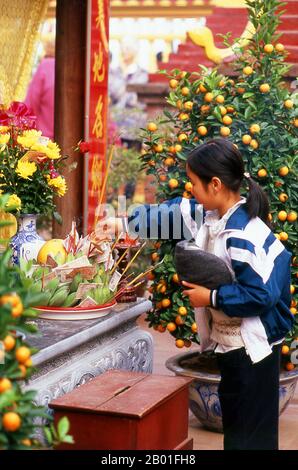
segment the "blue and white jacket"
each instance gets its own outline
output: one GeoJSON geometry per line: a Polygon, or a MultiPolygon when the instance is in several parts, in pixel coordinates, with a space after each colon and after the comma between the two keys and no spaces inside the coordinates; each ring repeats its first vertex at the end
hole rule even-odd
{"type": "MultiPolygon", "coordinates": [[[[234,274],[235,282],[229,285],[223,285],[217,289],[215,302],[217,307],[230,317],[242,317],[241,334],[248,353],[254,363],[261,360],[272,352],[270,345],[283,339],[293,325],[294,318],[289,309],[290,303],[290,254],[262,220],[257,217],[250,220],[244,205],[245,199],[243,198],[227,220],[225,226],[216,236],[213,252],[227,263],[234,274]]],[[[199,247],[204,247],[205,239],[207,235],[206,225],[202,221],[203,207],[198,205],[194,199],[176,198],[157,206],[143,206],[136,208],[128,221],[134,223],[134,231],[140,233],[144,229],[142,235],[149,238],[152,221],[157,234],[156,238],[162,238],[163,227],[167,226],[168,238],[194,238],[199,247]],[[178,231],[178,237],[174,232],[177,227],[182,229],[181,237],[178,231]],[[168,208],[175,207],[169,215],[168,208]]],[[[208,336],[210,332],[208,327],[205,309],[196,309],[196,319],[200,336],[201,350],[212,349],[214,345],[208,336]]],[[[205,219],[212,216],[212,212],[206,212],[205,219]]]]}

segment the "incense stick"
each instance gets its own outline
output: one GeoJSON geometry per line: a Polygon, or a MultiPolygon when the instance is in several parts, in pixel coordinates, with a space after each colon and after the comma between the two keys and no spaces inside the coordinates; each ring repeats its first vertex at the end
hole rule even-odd
{"type": "Polygon", "coordinates": [[[99,199],[99,204],[97,205],[101,206],[105,191],[107,181],[110,168],[113,155],[115,146],[114,143],[111,147],[109,154],[107,167],[106,170],[104,180],[101,191],[99,199]]]}
{"type": "MultiPolygon", "coordinates": [[[[117,261],[113,268],[112,268],[111,273],[112,275],[122,260],[127,254],[129,250],[129,249],[128,247],[117,261]]],[[[123,276],[124,272],[121,274],[121,278],[123,276]]]]}
{"type": "Polygon", "coordinates": [[[129,268],[133,262],[145,246],[146,244],[146,242],[143,243],[143,244],[135,254],[131,260],[129,262],[123,272],[122,275],[122,277],[129,268]]]}

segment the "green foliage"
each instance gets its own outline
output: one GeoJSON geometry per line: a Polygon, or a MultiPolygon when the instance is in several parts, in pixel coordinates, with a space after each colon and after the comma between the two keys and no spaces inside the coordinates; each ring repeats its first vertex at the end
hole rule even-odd
{"type": "MultiPolygon", "coordinates": [[[[234,47],[236,58],[233,64],[238,76],[233,80],[219,74],[217,69],[211,70],[202,67],[200,72],[191,74],[174,69],[169,76],[171,89],[167,100],[169,104],[175,108],[174,112],[165,111],[165,120],[173,131],[171,138],[164,138],[162,132],[146,130],[144,134],[147,151],[143,158],[143,166],[149,174],[154,174],[157,179],[159,201],[179,196],[192,197],[185,188],[186,179],[185,162],[190,151],[197,145],[211,138],[224,136],[237,145],[245,160],[247,169],[268,194],[271,206],[270,222],[277,236],[293,254],[292,281],[294,292],[291,309],[296,314],[298,264],[296,260],[298,241],[296,208],[298,201],[297,164],[298,132],[298,95],[290,92],[283,80],[283,75],[289,67],[285,62],[286,52],[281,44],[276,42],[280,37],[275,33],[280,20],[282,3],[276,0],[247,1],[250,20],[256,26],[256,31],[248,47],[242,48],[238,44],[234,47]],[[175,184],[170,183],[174,178],[175,184]]],[[[171,307],[165,309],[160,306],[160,291],[157,287],[166,274],[158,268],[154,271],[155,277],[152,289],[155,308],[148,317],[151,326],[165,325],[169,322],[175,322],[177,301],[185,303],[179,286],[168,281],[163,296],[172,300],[171,307]]],[[[165,252],[172,254],[174,242],[159,240],[153,259],[161,259],[165,252]]],[[[184,324],[171,332],[175,338],[195,339],[184,324]]],[[[286,344],[290,346],[294,338],[298,336],[298,320],[286,340],[286,344]]],[[[187,323],[193,322],[193,312],[188,309],[187,323]]],[[[173,264],[169,263],[169,273],[174,269],[173,264]]]]}

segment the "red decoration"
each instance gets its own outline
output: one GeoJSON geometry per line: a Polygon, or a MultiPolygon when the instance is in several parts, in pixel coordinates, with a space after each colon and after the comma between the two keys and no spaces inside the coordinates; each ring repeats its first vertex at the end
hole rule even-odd
{"type": "Polygon", "coordinates": [[[15,101],[13,101],[8,109],[2,109],[0,112],[0,125],[5,126],[12,126],[17,127],[21,129],[36,129],[36,116],[33,114],[31,109],[27,107],[24,103],[15,101]]]}

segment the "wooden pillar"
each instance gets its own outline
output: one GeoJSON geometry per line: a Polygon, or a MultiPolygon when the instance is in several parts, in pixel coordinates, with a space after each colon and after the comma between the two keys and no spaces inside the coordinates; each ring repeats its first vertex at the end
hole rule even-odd
{"type": "Polygon", "coordinates": [[[80,139],[84,139],[84,111],[85,89],[86,43],[87,0],[57,0],[56,19],[56,63],[55,86],[55,140],[60,146],[63,154],[69,155],[64,172],[68,187],[68,192],[64,197],[56,199],[57,209],[63,219],[63,224],[54,223],[53,232],[55,238],[63,238],[70,231],[72,220],[76,220],[79,229],[81,230],[83,213],[83,176],[84,156],[72,150],[80,139]],[[76,161],[77,168],[68,174],[68,169],[76,161]]]}

